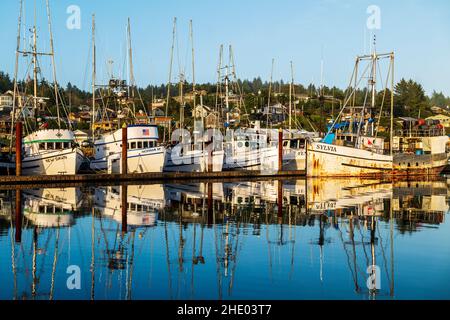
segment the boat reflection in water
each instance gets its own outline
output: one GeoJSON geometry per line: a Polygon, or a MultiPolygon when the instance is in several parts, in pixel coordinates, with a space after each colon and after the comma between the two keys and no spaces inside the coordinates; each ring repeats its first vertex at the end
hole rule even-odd
{"type": "Polygon", "coordinates": [[[123,206],[125,206],[127,214],[127,225],[133,227],[150,227],[156,225],[158,211],[164,208],[166,203],[165,194],[163,185],[133,185],[129,186],[96,188],[95,191],[95,207],[102,216],[108,217],[113,219],[122,224],[123,206]]]}
{"type": "Polygon", "coordinates": [[[81,191],[77,188],[62,188],[60,189],[44,189],[28,190],[23,194],[25,202],[24,205],[24,216],[35,226],[43,228],[51,228],[68,227],[74,224],[74,213],[80,208],[82,199],[81,191]]]}
{"type": "Polygon", "coordinates": [[[448,187],[445,181],[396,182],[361,179],[310,179],[306,180],[265,181],[96,187],[33,190],[0,192],[1,208],[0,257],[2,264],[0,299],[272,299],[441,299],[450,297],[450,244],[448,240],[448,187]],[[81,289],[68,289],[68,267],[79,266],[81,289]]]}

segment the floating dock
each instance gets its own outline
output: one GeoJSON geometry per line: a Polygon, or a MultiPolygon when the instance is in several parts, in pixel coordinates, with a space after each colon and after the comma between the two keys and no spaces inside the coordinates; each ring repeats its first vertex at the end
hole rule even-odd
{"type": "Polygon", "coordinates": [[[66,175],[32,176],[2,176],[0,179],[1,184],[0,189],[15,187],[20,187],[27,188],[47,186],[56,184],[60,186],[87,184],[117,184],[133,182],[138,182],[142,183],[151,182],[153,183],[175,181],[182,181],[199,182],[204,181],[209,182],[220,181],[230,179],[257,179],[261,178],[268,179],[275,179],[299,177],[306,177],[305,170],[299,171],[262,172],[264,171],[233,171],[211,172],[161,172],[128,174],[109,174],[105,173],[66,175]]]}

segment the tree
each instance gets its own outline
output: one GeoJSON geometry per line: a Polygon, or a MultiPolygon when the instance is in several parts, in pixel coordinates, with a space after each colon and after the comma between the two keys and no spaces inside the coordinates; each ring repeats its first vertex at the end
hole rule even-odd
{"type": "Polygon", "coordinates": [[[395,93],[394,102],[395,103],[394,114],[396,116],[402,116],[406,115],[413,116],[418,116],[420,111],[427,108],[427,101],[423,87],[415,81],[411,80],[406,81],[403,77],[400,82],[395,86],[394,95],[395,93]]]}

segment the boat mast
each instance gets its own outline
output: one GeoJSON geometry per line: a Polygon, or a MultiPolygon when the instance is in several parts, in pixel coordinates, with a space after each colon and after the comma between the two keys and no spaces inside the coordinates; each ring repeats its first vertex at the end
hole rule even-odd
{"type": "MultiPolygon", "coordinates": [[[[168,110],[170,99],[170,91],[172,75],[173,61],[173,55],[175,42],[176,30],[176,26],[177,18],[175,17],[173,21],[173,33],[171,50],[170,57],[169,75],[168,79],[167,90],[167,96],[165,114],[166,119],[168,115],[168,110]]],[[[167,125],[165,126],[164,127],[164,134],[163,141],[165,144],[166,140],[166,129],[167,125]]],[[[170,120],[169,122],[169,128],[170,126],[170,120]]]]}
{"type": "Polygon", "coordinates": [[[292,97],[294,80],[293,69],[293,65],[292,61],[290,61],[291,75],[291,81],[289,87],[289,135],[291,139],[292,137],[292,97]]]}
{"type": "Polygon", "coordinates": [[[266,126],[266,130],[269,126],[269,117],[270,109],[271,97],[272,85],[273,77],[274,63],[274,59],[273,57],[272,62],[271,73],[269,87],[268,100],[267,109],[266,126]]]}
{"type": "MultiPolygon", "coordinates": [[[[131,33],[130,18],[128,18],[127,30],[128,38],[128,45],[129,65],[129,80],[130,82],[128,88],[128,96],[134,98],[135,94],[134,90],[135,84],[134,72],[133,63],[132,46],[131,33]]],[[[133,109],[134,107],[134,101],[133,103],[133,109]]],[[[135,113],[135,110],[132,111],[135,113]]]]}
{"type": "Polygon", "coordinates": [[[229,83],[230,65],[230,58],[229,61],[226,67],[225,86],[225,99],[226,117],[226,118],[228,125],[230,120],[229,117],[229,83]]]}
{"type": "MultiPolygon", "coordinates": [[[[192,72],[193,92],[193,106],[194,110],[196,106],[196,90],[195,71],[195,55],[194,46],[193,27],[192,20],[190,20],[190,35],[192,54],[192,72]]],[[[195,112],[194,115],[195,117],[195,112]]]]}
{"type": "Polygon", "coordinates": [[[32,55],[33,57],[32,61],[33,65],[33,100],[34,116],[37,124],[37,84],[38,78],[37,80],[38,75],[37,54],[37,36],[36,19],[37,21],[36,12],[36,6],[34,9],[34,24],[32,32],[33,32],[33,38],[32,55]]]}
{"type": "MultiPolygon", "coordinates": [[[[12,153],[12,149],[14,126],[16,118],[16,103],[18,92],[18,85],[17,81],[18,73],[18,68],[20,51],[21,33],[21,25],[23,10],[23,0],[21,0],[20,3],[20,8],[18,21],[17,36],[16,57],[15,64],[14,77],[13,100],[12,117],[11,119],[12,123],[11,127],[10,144],[9,152],[12,153]]],[[[16,139],[19,138],[19,139],[22,137],[16,137],[16,139]]]]}
{"type": "MultiPolygon", "coordinates": [[[[216,101],[215,106],[216,110],[215,111],[219,114],[220,114],[220,118],[224,119],[223,118],[222,91],[222,63],[223,45],[220,45],[219,54],[219,60],[217,69],[217,73],[218,79],[217,77],[216,96],[216,101]],[[220,105],[220,113],[219,111],[219,103],[220,105]]],[[[217,123],[217,127],[219,127],[220,119],[218,119],[217,123]]]]}
{"type": "Polygon", "coordinates": [[[393,133],[394,121],[393,123],[394,117],[394,53],[391,53],[390,57],[391,63],[391,97],[390,101],[391,105],[390,116],[390,155],[393,156],[393,133]]]}
{"type": "MultiPolygon", "coordinates": [[[[372,93],[371,106],[369,114],[369,117],[372,118],[374,109],[375,109],[376,97],[376,81],[377,71],[376,67],[377,65],[378,57],[376,53],[376,37],[374,36],[373,48],[372,59],[372,74],[370,80],[370,84],[372,88],[372,93]]],[[[374,125],[372,122],[371,127],[371,134],[373,137],[374,133],[374,125]]]]}
{"type": "Polygon", "coordinates": [[[92,141],[94,141],[95,135],[95,126],[96,110],[95,106],[96,94],[96,54],[95,33],[95,14],[93,14],[92,17],[92,53],[93,51],[92,58],[92,66],[93,70],[92,75],[92,122],[91,126],[92,134],[92,141]]]}
{"type": "Polygon", "coordinates": [[[52,29],[51,16],[50,11],[49,0],[46,0],[47,13],[48,19],[48,25],[50,37],[50,48],[51,52],[50,54],[52,62],[52,69],[53,75],[54,89],[56,108],[57,112],[57,116],[58,128],[61,129],[60,109],[59,102],[59,93],[57,81],[56,76],[56,69],[55,60],[54,45],[52,29]]]}

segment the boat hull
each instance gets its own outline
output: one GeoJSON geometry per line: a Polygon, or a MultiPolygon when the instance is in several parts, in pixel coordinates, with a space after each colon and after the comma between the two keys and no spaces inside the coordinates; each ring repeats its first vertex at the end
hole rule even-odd
{"type": "Polygon", "coordinates": [[[448,161],[448,157],[446,153],[439,154],[423,154],[419,155],[411,154],[402,154],[394,155],[394,173],[397,175],[404,175],[408,176],[421,175],[439,175],[446,168],[448,161]]]}
{"type": "MultiPolygon", "coordinates": [[[[157,147],[153,148],[140,150],[129,150],[127,153],[127,163],[128,173],[162,172],[166,155],[165,147],[157,147]]],[[[91,160],[90,168],[95,171],[105,171],[109,168],[113,174],[121,172],[121,152],[117,152],[103,158],[91,160]]]]}
{"type": "Polygon", "coordinates": [[[212,151],[212,158],[209,155],[207,150],[194,150],[188,151],[181,155],[174,149],[168,150],[166,159],[164,167],[164,172],[207,172],[210,165],[210,157],[213,163],[211,163],[213,172],[221,172],[223,168],[224,151],[212,151]]]}
{"type": "Polygon", "coordinates": [[[22,174],[31,176],[34,175],[75,175],[78,171],[84,159],[83,153],[77,148],[72,149],[66,149],[53,151],[26,157],[22,161],[22,174]]]}
{"type": "Polygon", "coordinates": [[[283,170],[290,171],[302,171],[306,169],[306,150],[300,149],[289,149],[284,151],[283,158],[283,170]]]}
{"type": "Polygon", "coordinates": [[[226,155],[223,166],[224,170],[258,170],[262,171],[265,170],[269,170],[278,171],[278,147],[269,147],[267,148],[258,149],[250,150],[243,150],[234,154],[230,154],[226,155]]]}
{"type": "Polygon", "coordinates": [[[331,177],[368,176],[376,176],[388,174],[392,174],[393,164],[392,156],[382,155],[366,150],[317,142],[308,143],[306,166],[307,176],[314,177],[327,176],[331,177]]]}

